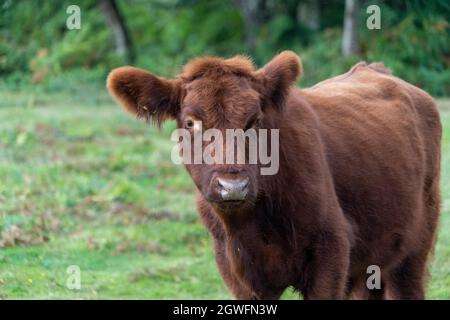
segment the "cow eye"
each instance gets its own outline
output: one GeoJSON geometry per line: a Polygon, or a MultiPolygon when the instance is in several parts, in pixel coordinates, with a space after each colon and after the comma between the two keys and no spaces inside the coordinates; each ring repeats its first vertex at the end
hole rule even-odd
{"type": "Polygon", "coordinates": [[[194,121],[192,119],[189,119],[185,120],[185,128],[188,129],[192,129],[194,126],[194,121]]]}

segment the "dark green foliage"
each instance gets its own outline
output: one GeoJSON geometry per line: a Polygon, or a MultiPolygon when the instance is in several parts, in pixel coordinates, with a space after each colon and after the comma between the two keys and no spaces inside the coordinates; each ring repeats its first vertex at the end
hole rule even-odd
{"type": "MultiPolygon", "coordinates": [[[[346,71],[351,64],[359,60],[382,61],[397,75],[435,95],[441,96],[450,95],[450,5],[447,0],[371,1],[361,0],[359,36],[361,50],[360,54],[349,58],[343,58],[340,52],[344,7],[344,0],[320,0],[320,28],[314,31],[300,20],[299,7],[305,0],[264,0],[266,9],[262,14],[253,48],[246,48],[245,16],[236,1],[206,0],[172,0],[130,1],[116,0],[132,38],[137,59],[134,64],[166,76],[175,75],[187,60],[197,55],[216,55],[228,57],[237,54],[246,54],[252,56],[257,64],[261,65],[282,49],[290,49],[299,53],[305,65],[305,75],[301,85],[309,85],[333,75],[346,71]],[[371,3],[381,6],[382,30],[367,30],[366,25],[366,9],[371,3]]],[[[125,64],[125,60],[115,54],[111,30],[95,0],[81,0],[77,2],[81,9],[82,30],[68,30],[65,25],[67,16],[65,8],[72,3],[67,0],[60,1],[4,0],[0,4],[0,86],[16,89],[36,84],[45,91],[71,87],[75,90],[90,83],[102,86],[107,72],[112,68],[125,64]]]]}
{"type": "Polygon", "coordinates": [[[382,61],[393,70],[394,74],[405,79],[435,95],[441,96],[450,94],[450,28],[449,20],[450,16],[450,4],[446,1],[431,1],[415,0],[406,2],[406,8],[391,7],[387,5],[381,5],[382,15],[382,29],[378,31],[364,30],[361,37],[362,48],[366,48],[362,54],[369,61],[382,61]]]}

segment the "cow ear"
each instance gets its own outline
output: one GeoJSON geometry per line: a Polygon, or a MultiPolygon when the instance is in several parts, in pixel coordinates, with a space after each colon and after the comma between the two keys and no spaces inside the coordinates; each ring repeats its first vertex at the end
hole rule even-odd
{"type": "Polygon", "coordinates": [[[179,100],[180,84],[178,80],[170,80],[158,77],[142,69],[127,66],[114,69],[109,75],[107,81],[107,86],[110,93],[123,107],[128,112],[141,118],[154,121],[159,125],[165,120],[176,117],[179,110],[179,100]]]}
{"type": "Polygon", "coordinates": [[[256,72],[257,77],[260,81],[262,94],[263,106],[270,105],[274,106],[277,110],[282,110],[284,105],[285,99],[291,86],[295,84],[302,74],[303,70],[300,58],[293,51],[283,51],[272,59],[272,60],[256,72]]]}

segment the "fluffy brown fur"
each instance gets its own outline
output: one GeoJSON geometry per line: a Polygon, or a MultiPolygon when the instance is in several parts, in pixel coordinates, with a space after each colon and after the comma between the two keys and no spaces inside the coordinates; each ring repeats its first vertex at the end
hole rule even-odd
{"type": "Polygon", "coordinates": [[[280,128],[280,171],[274,176],[260,176],[257,165],[185,165],[198,189],[198,209],[203,222],[213,237],[217,264],[227,287],[238,299],[277,299],[289,285],[300,291],[306,299],[339,299],[347,297],[370,298],[421,299],[425,296],[427,258],[433,247],[439,213],[439,189],[441,124],[434,100],[422,90],[395,77],[381,64],[358,63],[348,73],[322,82],[308,89],[299,89],[293,85],[302,72],[300,60],[294,53],[287,51],[277,56],[258,71],[248,59],[241,56],[226,60],[215,58],[199,58],[188,64],[181,75],[173,80],[160,78],[140,69],[125,67],[113,70],[108,79],[108,89],[129,112],[159,122],[173,117],[181,128],[186,118],[192,117],[203,121],[204,128],[280,128]],[[245,175],[251,179],[251,192],[247,202],[237,207],[228,207],[210,200],[210,180],[216,175],[245,175]],[[379,265],[382,275],[382,290],[368,290],[365,284],[368,265],[379,265]]]}

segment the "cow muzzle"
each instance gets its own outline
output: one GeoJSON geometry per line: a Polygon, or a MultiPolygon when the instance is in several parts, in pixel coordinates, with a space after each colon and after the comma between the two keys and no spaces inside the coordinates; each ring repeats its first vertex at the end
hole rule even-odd
{"type": "Polygon", "coordinates": [[[244,201],[248,195],[249,189],[249,178],[234,178],[216,177],[213,182],[214,193],[216,194],[217,198],[224,202],[233,202],[244,201]]]}

